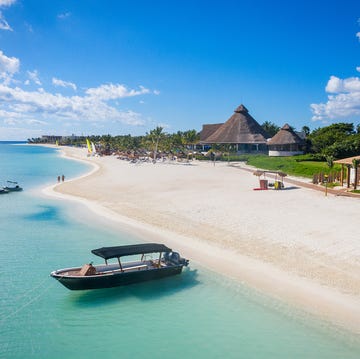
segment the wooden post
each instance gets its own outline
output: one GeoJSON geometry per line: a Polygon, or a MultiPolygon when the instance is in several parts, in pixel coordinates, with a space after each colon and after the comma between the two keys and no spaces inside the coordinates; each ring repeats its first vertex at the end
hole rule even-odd
{"type": "Polygon", "coordinates": [[[347,165],[347,188],[350,188],[350,170],[351,166],[347,165]]]}
{"type": "Polygon", "coordinates": [[[325,196],[327,196],[328,182],[328,175],[324,175],[325,187],[325,196]]]}
{"type": "Polygon", "coordinates": [[[341,174],[340,178],[341,186],[343,186],[344,178],[344,164],[340,165],[342,166],[341,169],[341,174]]]}
{"type": "Polygon", "coordinates": [[[354,190],[358,189],[357,188],[358,178],[358,166],[356,166],[358,165],[354,166],[355,175],[354,176],[354,190]]]}

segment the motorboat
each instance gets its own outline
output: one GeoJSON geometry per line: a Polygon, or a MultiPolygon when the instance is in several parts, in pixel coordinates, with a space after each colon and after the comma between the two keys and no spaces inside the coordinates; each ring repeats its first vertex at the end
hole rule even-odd
{"type": "Polygon", "coordinates": [[[100,289],[126,285],[163,278],[181,273],[184,266],[188,266],[189,260],[180,257],[179,253],[173,251],[165,245],[156,243],[140,244],[98,248],[91,251],[94,254],[105,259],[105,265],[93,265],[92,263],[86,264],[81,267],[66,268],[53,271],[50,275],[70,290],[100,289]],[[122,257],[131,256],[130,260],[126,261],[121,261],[122,257]],[[116,263],[109,263],[110,259],[116,260],[116,263]]]}
{"type": "Polygon", "coordinates": [[[23,191],[22,190],[24,189],[22,188],[18,185],[18,182],[12,181],[7,181],[8,185],[2,188],[5,190],[9,192],[23,191]]]}
{"type": "Polygon", "coordinates": [[[9,193],[9,191],[3,188],[0,188],[0,194],[5,194],[9,193]]]}

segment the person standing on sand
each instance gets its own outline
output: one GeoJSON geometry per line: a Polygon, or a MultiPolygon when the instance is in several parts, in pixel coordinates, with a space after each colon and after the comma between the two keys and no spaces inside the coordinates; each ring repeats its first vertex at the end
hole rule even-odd
{"type": "Polygon", "coordinates": [[[64,174],[63,176],[62,174],[62,182],[64,182],[65,178],[64,174]]]}
{"type": "Polygon", "coordinates": [[[60,182],[60,176],[57,177],[58,183],[60,182]]]}

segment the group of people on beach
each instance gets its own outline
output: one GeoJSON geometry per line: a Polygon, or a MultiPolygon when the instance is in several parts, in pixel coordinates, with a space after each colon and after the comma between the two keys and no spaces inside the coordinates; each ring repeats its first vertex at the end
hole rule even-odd
{"type": "Polygon", "coordinates": [[[60,174],[57,178],[58,184],[60,181],[60,179],[63,183],[65,179],[65,176],[64,175],[60,176],[60,174]]]}

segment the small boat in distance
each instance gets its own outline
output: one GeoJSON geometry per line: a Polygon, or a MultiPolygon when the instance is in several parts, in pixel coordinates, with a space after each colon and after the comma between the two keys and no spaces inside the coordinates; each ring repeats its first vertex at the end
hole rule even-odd
{"type": "Polygon", "coordinates": [[[161,278],[178,274],[182,272],[183,267],[188,265],[189,261],[183,258],[176,252],[162,244],[152,243],[109,247],[104,247],[92,250],[92,253],[105,259],[105,265],[98,265],[86,264],[81,267],[67,268],[54,271],[49,274],[70,290],[100,289],[132,284],[161,278]],[[140,257],[126,262],[121,262],[120,258],[127,256],[136,256],[140,257]],[[117,259],[117,263],[108,263],[108,259],[117,259]],[[157,254],[155,259],[151,258],[153,254],[157,254]]]}
{"type": "Polygon", "coordinates": [[[12,181],[7,181],[8,185],[2,188],[5,190],[9,192],[23,191],[22,190],[24,189],[22,188],[18,185],[18,182],[12,181]]]}
{"type": "Polygon", "coordinates": [[[9,193],[9,191],[3,188],[1,189],[0,187],[0,194],[5,194],[9,193]]]}

